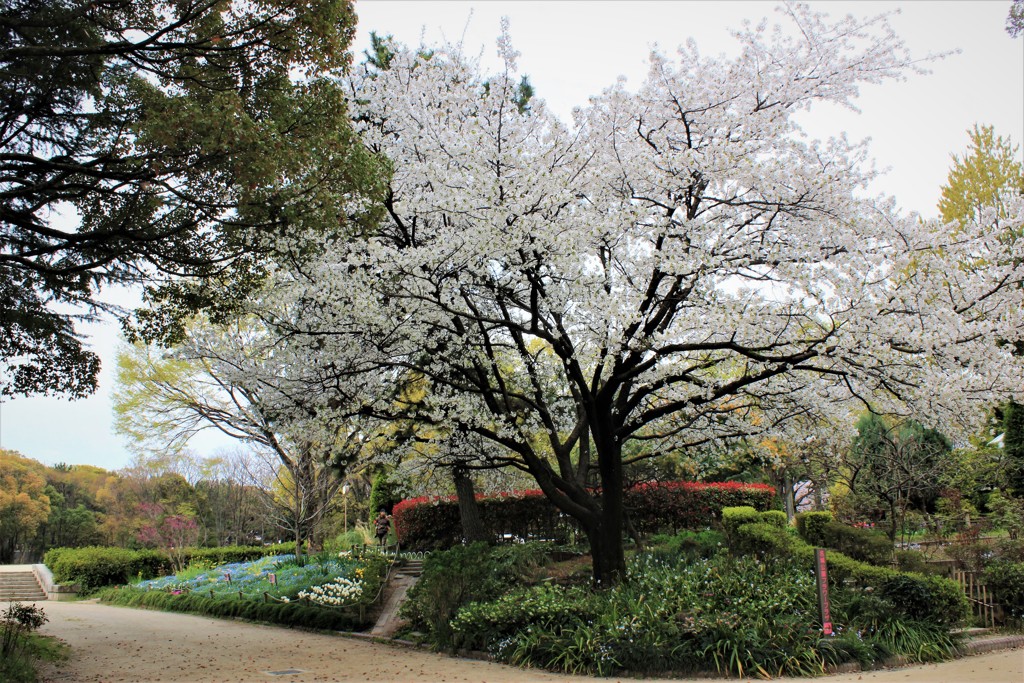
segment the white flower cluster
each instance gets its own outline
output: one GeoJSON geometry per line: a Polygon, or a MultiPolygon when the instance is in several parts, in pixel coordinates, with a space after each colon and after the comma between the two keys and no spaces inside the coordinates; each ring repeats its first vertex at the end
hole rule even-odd
{"type": "Polygon", "coordinates": [[[300,591],[297,596],[318,604],[326,606],[343,606],[352,603],[362,595],[363,585],[361,581],[352,580],[344,577],[339,577],[329,582],[312,588],[308,591],[300,591]]]}

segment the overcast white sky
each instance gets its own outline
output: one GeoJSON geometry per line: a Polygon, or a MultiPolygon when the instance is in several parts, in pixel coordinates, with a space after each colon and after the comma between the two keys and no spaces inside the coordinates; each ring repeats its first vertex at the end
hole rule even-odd
{"type": "MultiPolygon", "coordinates": [[[[810,2],[811,6],[836,17],[851,13],[861,17],[900,9],[891,22],[917,57],[959,49],[960,53],[931,64],[932,75],[910,77],[908,81],[864,88],[859,103],[860,115],[844,111],[819,111],[806,123],[810,133],[821,136],[845,132],[853,138],[870,138],[879,167],[892,169],[874,191],[893,195],[904,209],[932,217],[954,153],[963,153],[968,141],[966,131],[976,123],[990,125],[1019,145],[1024,139],[1024,38],[1010,39],[1004,27],[1011,1],[917,1],[911,2],[810,2]]],[[[510,18],[513,43],[522,54],[518,65],[553,111],[569,121],[571,110],[624,75],[628,85],[639,85],[646,71],[645,60],[654,44],[667,53],[693,36],[704,55],[733,54],[737,46],[728,33],[744,19],[773,18],[775,2],[634,1],[398,2],[379,0],[357,0],[360,30],[353,50],[359,60],[373,30],[410,44],[461,41],[468,53],[481,53],[486,63],[497,64],[495,42],[503,15],[510,18]]],[[[113,433],[110,400],[118,327],[111,323],[88,327],[92,344],[104,361],[100,390],[94,397],[74,402],[38,398],[11,400],[0,405],[0,446],[47,463],[91,464],[114,470],[127,464],[130,458],[122,440],[113,433]]],[[[211,437],[193,443],[194,450],[206,456],[230,444],[211,437]]]]}

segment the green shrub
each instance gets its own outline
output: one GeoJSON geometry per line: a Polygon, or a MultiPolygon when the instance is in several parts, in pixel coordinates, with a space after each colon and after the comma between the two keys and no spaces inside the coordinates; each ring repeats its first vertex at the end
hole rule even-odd
{"type": "Polygon", "coordinates": [[[457,546],[446,551],[433,553],[425,559],[421,579],[409,592],[409,598],[402,609],[402,614],[411,621],[413,627],[426,631],[435,646],[441,649],[451,649],[454,645],[451,621],[462,607],[472,602],[492,599],[500,593],[502,586],[496,571],[496,565],[490,549],[485,543],[476,543],[468,546],[457,546]]]}
{"type": "Polygon", "coordinates": [[[78,584],[82,592],[87,593],[109,585],[124,584],[138,578],[148,579],[160,576],[170,571],[170,561],[166,554],[155,550],[135,550],[107,547],[87,547],[71,549],[67,548],[51,550],[44,557],[44,562],[54,575],[54,580],[59,583],[78,584]]]}
{"type": "Polygon", "coordinates": [[[1010,618],[1017,620],[1024,620],[1024,562],[1002,562],[993,562],[984,572],[984,580],[995,601],[1002,606],[1010,618]]]}
{"type": "Polygon", "coordinates": [[[806,542],[815,547],[822,547],[837,550],[854,559],[879,565],[887,565],[892,558],[893,550],[892,545],[885,534],[875,530],[852,527],[833,520],[831,514],[826,512],[801,513],[797,518],[797,529],[799,534],[806,542]]]}
{"type": "Polygon", "coordinates": [[[898,570],[906,572],[915,572],[923,574],[938,574],[943,571],[940,567],[927,561],[926,557],[922,552],[915,550],[897,550],[895,553],[896,567],[898,570]]]}
{"type": "Polygon", "coordinates": [[[760,513],[758,520],[771,526],[784,529],[789,526],[787,514],[783,511],[777,510],[768,510],[760,513]]]}
{"type": "Polygon", "coordinates": [[[796,526],[799,535],[811,545],[817,547],[823,547],[824,543],[825,535],[823,527],[834,520],[831,513],[827,512],[807,512],[796,514],[796,526]]]}
{"type": "Polygon", "coordinates": [[[752,506],[736,506],[722,508],[722,526],[731,549],[738,540],[738,530],[740,526],[747,524],[755,523],[760,521],[758,512],[752,506]]]}
{"type": "Polygon", "coordinates": [[[708,529],[699,532],[691,531],[682,531],[674,535],[660,534],[653,536],[649,539],[649,547],[654,555],[691,562],[696,560],[710,558],[726,549],[726,537],[720,532],[708,529]]]}
{"type": "MultiPolygon", "coordinates": [[[[965,622],[969,614],[969,606],[963,592],[954,581],[942,577],[900,572],[886,567],[881,567],[862,562],[835,551],[827,553],[830,584],[841,585],[847,581],[862,589],[870,589],[891,600],[899,615],[908,619],[918,620],[943,627],[951,627],[965,622]]],[[[775,527],[762,523],[750,523],[736,527],[736,546],[740,551],[761,553],[796,559],[809,563],[813,562],[814,548],[803,540],[775,527]]]]}

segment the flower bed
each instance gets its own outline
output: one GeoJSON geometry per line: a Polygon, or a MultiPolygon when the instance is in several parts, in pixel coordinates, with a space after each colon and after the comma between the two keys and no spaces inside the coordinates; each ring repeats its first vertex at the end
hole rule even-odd
{"type": "Polygon", "coordinates": [[[343,606],[356,604],[365,596],[364,584],[368,581],[373,584],[374,591],[379,582],[383,559],[379,555],[365,556],[341,553],[336,555],[322,555],[309,560],[302,566],[297,565],[294,554],[270,556],[247,562],[236,562],[214,567],[193,566],[180,575],[172,575],[137,583],[133,587],[146,591],[158,590],[173,593],[200,593],[213,597],[274,598],[283,601],[304,599],[326,606],[343,606]],[[316,596],[331,596],[330,600],[316,599],[316,596]]]}

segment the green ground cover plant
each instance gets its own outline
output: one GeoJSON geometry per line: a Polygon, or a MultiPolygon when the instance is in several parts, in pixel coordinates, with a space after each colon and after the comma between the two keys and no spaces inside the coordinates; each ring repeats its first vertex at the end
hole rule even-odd
{"type": "Polygon", "coordinates": [[[881,596],[868,603],[853,599],[860,591],[841,594],[836,603],[837,635],[826,639],[820,633],[814,569],[798,559],[737,557],[724,552],[695,560],[661,551],[638,554],[631,562],[629,580],[608,591],[595,592],[580,586],[539,585],[515,588],[495,600],[472,602],[460,609],[450,624],[452,646],[489,651],[498,660],[516,665],[598,675],[710,671],[737,676],[819,675],[830,665],[847,661],[876,662],[894,653],[924,662],[952,655],[956,643],[947,628],[908,617],[901,605],[881,596]]]}
{"type": "MultiPolygon", "coordinates": [[[[630,557],[628,579],[610,590],[595,591],[588,585],[546,574],[543,566],[523,573],[498,571],[495,555],[509,550],[476,545],[433,554],[405,612],[430,643],[440,650],[484,650],[502,662],[578,674],[607,675],[650,675],[714,671],[734,676],[820,675],[831,665],[854,661],[872,665],[897,654],[914,661],[932,661],[954,656],[957,642],[951,630],[967,618],[963,595],[952,581],[870,565],[830,551],[834,636],[822,636],[811,547],[776,511],[759,512],[750,508],[724,509],[721,532],[709,530],[651,536],[647,549],[630,557]]],[[[544,552],[540,547],[523,554],[542,559],[544,552]]]]}

